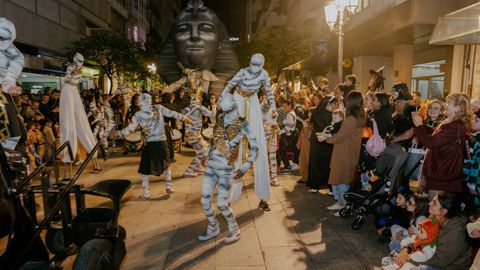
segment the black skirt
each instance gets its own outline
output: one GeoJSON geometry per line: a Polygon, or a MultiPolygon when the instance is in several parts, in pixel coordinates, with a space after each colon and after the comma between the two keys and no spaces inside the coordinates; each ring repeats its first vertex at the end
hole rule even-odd
{"type": "Polygon", "coordinates": [[[155,142],[147,142],[147,143],[142,152],[140,164],[139,168],[138,173],[146,175],[153,175],[160,176],[166,168],[170,167],[171,161],[169,150],[166,141],[157,141],[155,142]]]}

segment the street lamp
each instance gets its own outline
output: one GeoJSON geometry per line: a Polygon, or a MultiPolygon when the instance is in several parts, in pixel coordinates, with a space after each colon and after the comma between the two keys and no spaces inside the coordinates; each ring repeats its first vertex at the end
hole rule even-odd
{"type": "Polygon", "coordinates": [[[324,8],[325,12],[326,21],[329,27],[330,31],[337,35],[339,44],[338,49],[338,81],[340,84],[343,80],[343,50],[344,26],[349,16],[355,12],[355,10],[358,6],[358,0],[335,0],[335,2],[329,4],[324,8]]]}

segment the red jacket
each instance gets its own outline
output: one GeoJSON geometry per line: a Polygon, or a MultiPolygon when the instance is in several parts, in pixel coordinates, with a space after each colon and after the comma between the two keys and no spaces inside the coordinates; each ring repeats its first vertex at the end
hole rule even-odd
{"type": "Polygon", "coordinates": [[[427,190],[438,190],[450,192],[459,192],[463,191],[463,165],[466,148],[466,128],[461,120],[456,120],[449,123],[442,124],[435,129],[430,136],[426,126],[420,126],[415,128],[415,133],[421,144],[428,148],[425,158],[422,172],[425,177],[427,190]]]}

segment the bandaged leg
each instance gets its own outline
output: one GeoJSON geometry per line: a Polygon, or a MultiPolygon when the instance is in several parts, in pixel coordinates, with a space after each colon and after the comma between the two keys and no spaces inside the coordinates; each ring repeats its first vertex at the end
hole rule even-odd
{"type": "Polygon", "coordinates": [[[150,197],[149,180],[149,176],[147,175],[141,174],[142,185],[143,189],[143,193],[142,197],[145,199],[149,199],[150,197]]]}
{"type": "Polygon", "coordinates": [[[207,217],[208,223],[207,230],[202,234],[198,238],[199,240],[204,241],[211,239],[216,236],[220,233],[218,222],[215,216],[215,211],[212,204],[212,198],[215,187],[217,183],[217,179],[214,173],[214,170],[209,163],[207,167],[206,172],[203,179],[202,188],[201,202],[204,212],[207,217]]]}
{"type": "Polygon", "coordinates": [[[168,168],[164,170],[163,173],[165,180],[166,192],[170,194],[170,193],[174,193],[174,188],[173,190],[172,185],[171,170],[172,169],[168,168]]]}
{"type": "Polygon", "coordinates": [[[204,155],[204,147],[202,143],[197,140],[191,143],[190,143],[194,149],[196,155],[188,167],[185,172],[187,174],[192,174],[191,176],[195,176],[194,174],[200,172],[201,172],[201,160],[204,155]]]}

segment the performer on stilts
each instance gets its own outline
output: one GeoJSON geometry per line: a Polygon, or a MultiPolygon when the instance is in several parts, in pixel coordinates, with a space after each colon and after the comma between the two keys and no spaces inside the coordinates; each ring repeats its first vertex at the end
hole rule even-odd
{"type": "Polygon", "coordinates": [[[171,173],[170,166],[171,162],[170,155],[166,140],[164,116],[182,120],[187,123],[192,122],[188,117],[173,111],[167,109],[161,105],[152,105],[152,97],[145,93],[140,95],[140,111],[136,112],[132,118],[131,123],[124,129],[120,132],[123,137],[127,136],[131,133],[135,132],[138,126],[142,128],[142,133],[147,142],[142,152],[140,164],[138,171],[141,175],[143,190],[142,198],[146,199],[150,199],[149,179],[149,175],[154,175],[159,176],[163,173],[165,179],[166,191],[169,195],[174,192],[171,181],[171,173]]]}
{"type": "Polygon", "coordinates": [[[215,125],[213,129],[213,138],[209,149],[206,153],[204,161],[208,158],[205,175],[203,179],[201,203],[208,220],[207,230],[197,238],[203,242],[217,236],[220,232],[219,224],[215,216],[215,211],[212,205],[212,201],[214,189],[218,184],[217,207],[227,221],[229,231],[224,240],[228,244],[235,242],[240,238],[240,231],[234,215],[228,203],[228,194],[232,181],[241,181],[241,178],[254,161],[258,151],[258,146],[254,134],[245,118],[240,117],[237,107],[237,103],[232,95],[228,93],[223,95],[219,101],[218,105],[222,111],[218,117],[215,125]],[[250,145],[250,151],[246,162],[242,164],[234,171],[234,164],[239,152],[238,151],[245,135],[250,145]]]}
{"type": "MultiPolygon", "coordinates": [[[[78,87],[80,81],[82,77],[82,70],[84,62],[84,58],[81,54],[76,53],[73,60],[73,64],[69,65],[67,68],[65,79],[65,83],[61,91],[60,102],[60,112],[59,116],[60,124],[60,130],[61,144],[69,141],[72,149],[73,157],[74,159],[77,154],[78,140],[89,154],[93,149],[96,143],[81,99],[79,94],[78,87]]],[[[68,151],[64,151],[63,163],[69,163],[73,162],[68,154],[68,151]]],[[[94,167],[94,172],[98,172],[101,170],[95,155],[93,159],[94,167]]]]}
{"type": "MultiPolygon", "coordinates": [[[[273,117],[277,116],[273,93],[270,87],[270,79],[267,71],[263,69],[265,60],[262,54],[257,53],[252,56],[249,67],[240,70],[228,83],[222,93],[222,97],[236,87],[234,97],[238,106],[240,115],[247,118],[255,135],[259,147],[258,156],[254,163],[254,168],[255,190],[258,198],[260,199],[259,208],[267,211],[270,210],[267,202],[270,198],[270,179],[267,148],[265,138],[264,126],[261,115],[261,108],[257,94],[263,83],[272,112],[273,117]]],[[[242,187],[242,183],[237,183],[232,186],[230,201],[233,202],[239,199],[242,187]]],[[[246,150],[246,146],[240,149],[240,155],[237,162],[237,167],[241,164],[242,154],[242,150],[246,150]]]]}

